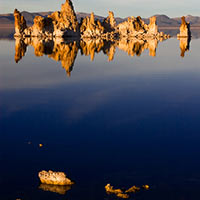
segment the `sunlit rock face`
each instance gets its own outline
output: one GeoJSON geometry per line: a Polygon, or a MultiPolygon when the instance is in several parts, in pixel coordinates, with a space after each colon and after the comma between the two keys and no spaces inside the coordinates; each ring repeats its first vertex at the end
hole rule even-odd
{"type": "Polygon", "coordinates": [[[181,52],[180,56],[183,57],[185,56],[185,52],[188,51],[189,51],[190,47],[190,40],[192,40],[188,37],[181,37],[179,38],[180,44],[180,48],[181,52]]]}
{"type": "Polygon", "coordinates": [[[156,23],[156,17],[154,16],[150,18],[150,22],[148,26],[148,34],[157,35],[158,33],[158,27],[156,23]]]}
{"type": "Polygon", "coordinates": [[[108,195],[109,194],[115,194],[118,198],[122,198],[125,199],[129,198],[129,195],[125,193],[122,193],[124,192],[120,189],[114,189],[113,186],[112,186],[109,184],[108,183],[105,187],[105,189],[108,195]]]}
{"type": "Polygon", "coordinates": [[[184,15],[181,19],[182,23],[181,21],[180,32],[177,36],[178,37],[190,37],[191,36],[190,27],[190,23],[186,22],[184,15]]]}
{"type": "Polygon", "coordinates": [[[100,21],[98,20],[95,21],[94,17],[94,13],[91,13],[90,19],[89,17],[84,18],[81,22],[80,27],[81,37],[84,38],[90,38],[101,37],[101,36],[104,32],[105,30],[100,21]]]}
{"type": "Polygon", "coordinates": [[[39,189],[42,189],[40,190],[56,193],[61,195],[65,195],[67,192],[68,191],[71,189],[71,186],[67,185],[52,185],[44,184],[40,184],[39,189]]]}
{"type": "Polygon", "coordinates": [[[136,17],[138,18],[133,17],[129,17],[128,20],[118,25],[117,29],[119,32],[120,37],[124,37],[128,38],[135,37],[139,39],[153,38],[157,38],[158,39],[162,38],[166,39],[170,37],[170,36],[158,31],[158,27],[156,23],[156,17],[154,16],[150,18],[150,22],[149,25],[145,24],[143,20],[142,20],[140,16],[136,17]]]}
{"type": "Polygon", "coordinates": [[[67,178],[65,173],[61,172],[54,172],[49,170],[47,173],[47,171],[43,171],[39,172],[38,176],[39,176],[41,183],[51,185],[71,185],[74,183],[69,179],[67,178]]]}
{"type": "Polygon", "coordinates": [[[158,33],[158,27],[156,24],[156,16],[150,18],[150,24],[148,25],[144,23],[140,16],[128,18],[128,20],[117,25],[113,12],[109,11],[108,17],[103,20],[104,21],[95,20],[94,13],[92,12],[90,17],[83,18],[79,24],[77,18],[77,17],[71,0],[67,0],[61,7],[61,11],[57,11],[48,16],[44,18],[40,16],[36,16],[34,19],[34,24],[31,28],[26,26],[26,22],[24,18],[19,11],[15,10],[14,12],[15,20],[15,29],[16,31],[15,36],[24,38],[25,37],[39,37],[44,38],[65,37],[63,38],[71,37],[92,38],[111,39],[115,39],[123,37],[136,37],[141,39],[147,37],[168,38],[168,36],[163,33],[158,33]]]}

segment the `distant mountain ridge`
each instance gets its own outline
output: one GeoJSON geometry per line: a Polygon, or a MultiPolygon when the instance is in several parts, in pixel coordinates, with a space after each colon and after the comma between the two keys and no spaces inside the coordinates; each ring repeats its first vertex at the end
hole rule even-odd
{"type": "MultiPolygon", "coordinates": [[[[176,18],[171,18],[166,15],[154,15],[157,16],[157,23],[159,27],[179,27],[181,23],[181,19],[180,17],[176,18]]],[[[51,11],[47,12],[38,12],[32,13],[25,11],[23,11],[22,14],[25,18],[27,22],[29,25],[33,24],[33,21],[34,17],[38,15],[44,17],[52,13],[51,11]]],[[[14,27],[14,19],[13,14],[0,14],[0,26],[10,25],[11,26],[13,25],[14,27]]],[[[200,16],[195,16],[190,15],[186,16],[186,21],[190,22],[191,26],[198,27],[200,27],[200,16]]],[[[78,20],[87,16],[91,16],[90,15],[89,13],[77,12],[77,16],[78,20]]],[[[117,23],[120,23],[126,20],[127,20],[127,18],[123,18],[117,17],[116,19],[117,23]]],[[[101,21],[106,17],[95,15],[95,19],[99,19],[101,21]]],[[[147,23],[149,22],[149,18],[144,18],[142,19],[147,23]]]]}

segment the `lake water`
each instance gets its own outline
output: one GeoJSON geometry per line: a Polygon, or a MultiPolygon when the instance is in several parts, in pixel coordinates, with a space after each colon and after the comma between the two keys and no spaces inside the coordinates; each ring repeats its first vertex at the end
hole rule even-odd
{"type": "Polygon", "coordinates": [[[131,199],[142,200],[192,200],[199,199],[200,175],[200,53],[200,38],[191,39],[189,51],[184,52],[184,48],[188,48],[189,41],[181,41],[182,53],[179,45],[180,41],[174,38],[162,42],[150,41],[143,43],[136,41],[107,42],[103,41],[69,41],[62,43],[57,42],[19,41],[11,40],[0,40],[0,174],[0,199],[7,200],[17,199],[26,200],[34,200],[39,199],[46,200],[63,199],[78,200],[111,200],[117,198],[106,194],[104,187],[108,182],[116,188],[122,188],[126,189],[134,185],[139,186],[147,184],[151,187],[147,192],[143,190],[131,196],[131,199]],[[66,172],[67,176],[76,182],[71,188],[53,188],[41,185],[37,175],[40,170],[50,170],[66,172]],[[50,191],[63,193],[68,189],[65,195],[50,191]]]}

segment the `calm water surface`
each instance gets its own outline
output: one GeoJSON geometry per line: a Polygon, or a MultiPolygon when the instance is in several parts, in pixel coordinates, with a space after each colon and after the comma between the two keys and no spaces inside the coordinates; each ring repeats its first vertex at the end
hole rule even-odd
{"type": "MultiPolygon", "coordinates": [[[[200,58],[200,39],[191,40],[189,51],[185,52],[185,57],[180,56],[181,52],[178,39],[173,38],[166,41],[159,43],[154,57],[150,56],[147,49],[132,56],[128,48],[126,52],[117,47],[113,49],[104,48],[98,53],[90,52],[91,48],[83,46],[82,50],[73,46],[61,46],[61,50],[68,48],[65,62],[73,64],[68,68],[63,68],[62,63],[50,58],[53,55],[35,54],[33,46],[28,46],[25,56],[15,64],[15,40],[0,40],[0,164],[0,199],[10,200],[19,198],[23,200],[51,200],[55,199],[88,200],[116,199],[105,193],[104,187],[108,182],[116,188],[128,188],[134,185],[140,186],[144,184],[150,185],[150,191],[142,191],[133,195],[130,199],[143,200],[195,200],[199,198],[200,176],[200,58]],[[48,170],[63,171],[76,183],[65,195],[43,190],[37,175],[40,170],[48,170]],[[116,53],[108,58],[112,49],[116,53]],[[38,144],[44,144],[41,149],[38,144]]],[[[60,53],[57,59],[61,59],[60,53]]]]}

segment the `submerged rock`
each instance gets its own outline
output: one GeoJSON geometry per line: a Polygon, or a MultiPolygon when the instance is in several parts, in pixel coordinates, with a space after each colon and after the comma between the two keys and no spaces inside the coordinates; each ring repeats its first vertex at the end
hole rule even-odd
{"type": "Polygon", "coordinates": [[[39,176],[41,183],[45,184],[54,185],[71,185],[74,183],[69,179],[67,178],[65,173],[63,172],[54,172],[50,170],[48,172],[43,170],[44,171],[39,172],[38,176],[39,176]]]}
{"type": "Polygon", "coordinates": [[[191,37],[190,27],[190,23],[186,22],[184,15],[181,19],[182,23],[181,21],[180,32],[177,36],[178,37],[191,37]]]}

